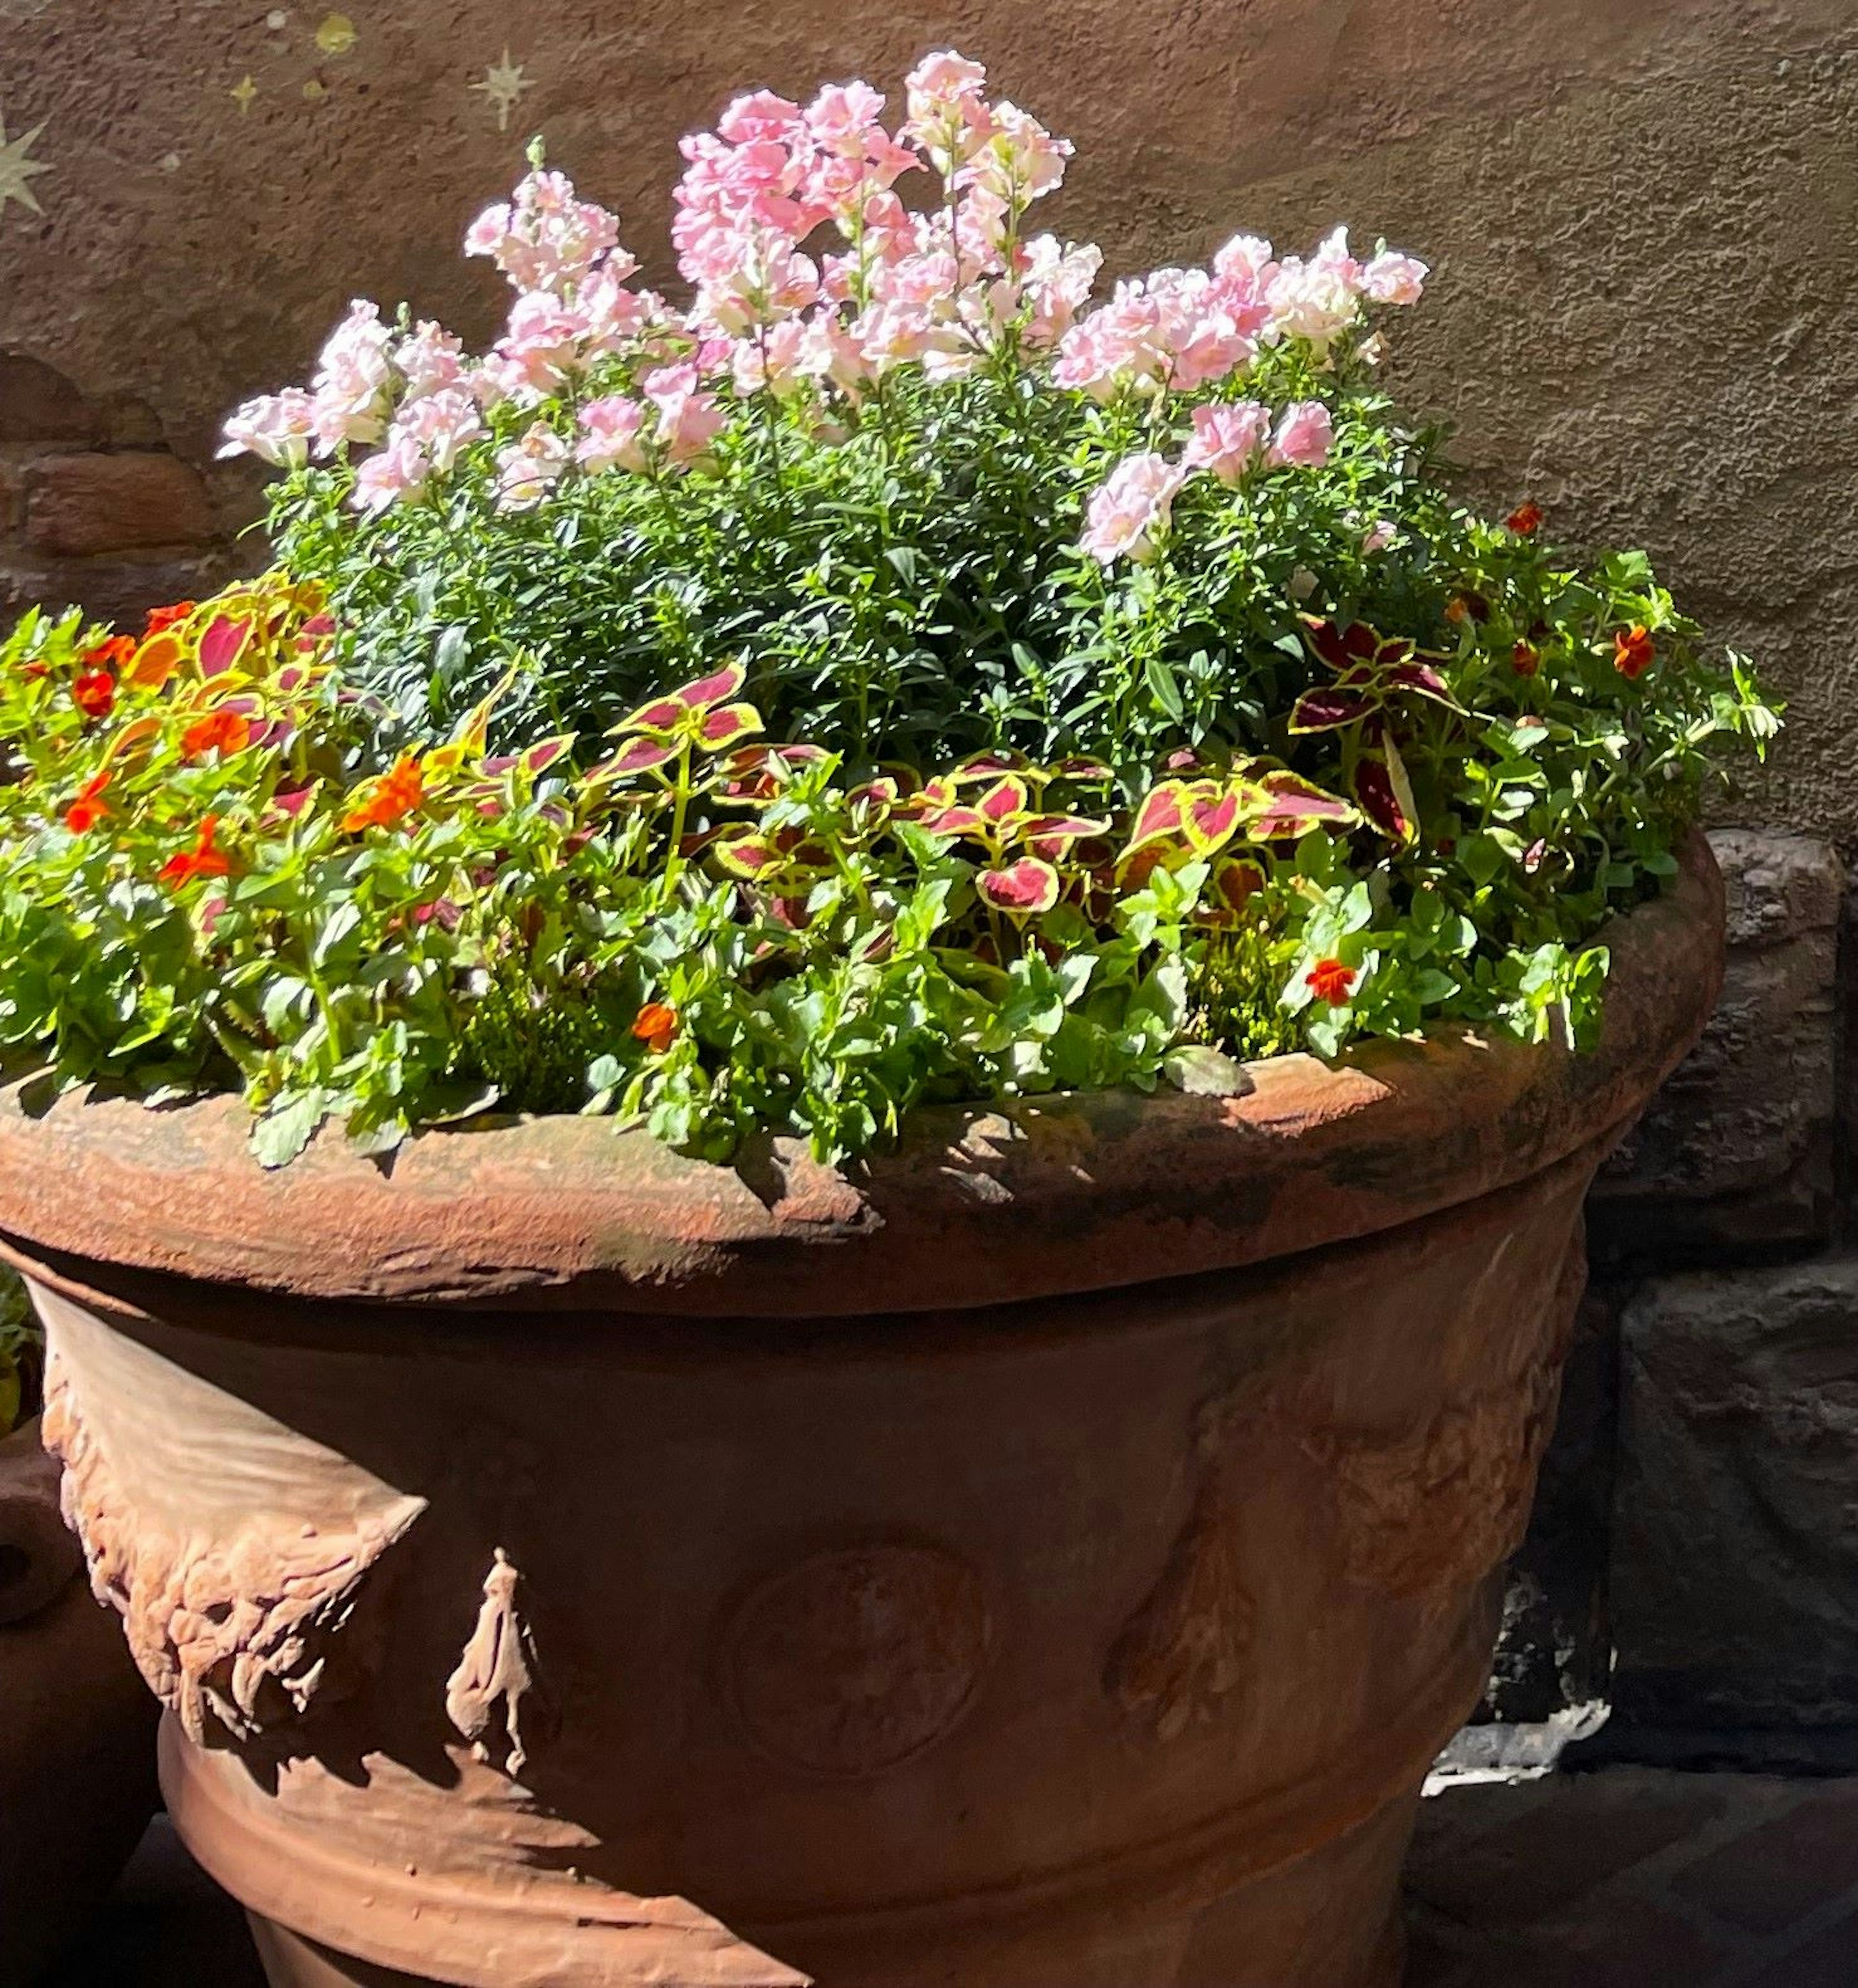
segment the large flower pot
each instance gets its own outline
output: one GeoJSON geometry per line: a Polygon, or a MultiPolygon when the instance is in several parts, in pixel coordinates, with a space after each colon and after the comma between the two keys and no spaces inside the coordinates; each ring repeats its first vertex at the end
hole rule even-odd
{"type": "Polygon", "coordinates": [[[0,1097],[0,1224],[32,1279],[51,1335],[46,1427],[94,1572],[164,1706],[164,1787],[190,1849],[252,1911],[275,1983],[442,1982],[482,1988],[1368,1988],[1397,1977],[1397,1875],[1424,1774],[1485,1680],[1505,1559],[1523,1526],[1580,1278],[1578,1215],[1595,1165],[1699,1030],[1718,982],[1720,886],[1700,842],[1668,896],[1618,923],[1603,1044],[1590,1056],[1463,1036],[1256,1066],[1240,1098],[1103,1095],[921,1118],[902,1151],[846,1180],[780,1150],[716,1169],[589,1120],[546,1120],[425,1135],[387,1167],[324,1140],[294,1168],[265,1175],[245,1155],[242,1108],[0,1097]]]}
{"type": "Polygon", "coordinates": [[[156,1715],[110,1618],[99,1609],[82,1581],[82,1559],[60,1520],[56,1472],[40,1449],[35,1425],[0,1440],[0,1988],[29,1988],[62,1946],[84,1928],[129,1858],[156,1807],[156,1715]]]}

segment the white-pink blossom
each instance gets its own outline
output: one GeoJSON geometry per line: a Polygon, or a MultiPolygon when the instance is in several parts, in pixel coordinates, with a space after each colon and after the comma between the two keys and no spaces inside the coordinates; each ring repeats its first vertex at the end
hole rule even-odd
{"type": "Polygon", "coordinates": [[[1089,299],[1103,260],[1103,252],[1094,245],[1061,245],[1056,238],[1046,233],[1024,244],[1019,286],[1021,293],[1031,303],[1024,334],[1029,345],[1042,347],[1056,343],[1071,328],[1078,312],[1089,299]]]}
{"type": "Polygon", "coordinates": [[[520,181],[510,201],[485,208],[466,232],[465,254],[489,256],[517,289],[568,293],[600,262],[615,269],[621,280],[637,269],[637,261],[617,247],[618,220],[608,209],[577,199],[573,184],[563,174],[536,169],[520,181]]]}
{"type": "Polygon", "coordinates": [[[513,445],[499,451],[496,459],[499,472],[498,506],[505,512],[532,509],[541,502],[567,467],[572,454],[570,444],[543,422],[537,421],[513,445]]]}
{"type": "Polygon", "coordinates": [[[272,396],[261,396],[244,402],[224,425],[225,442],[217,454],[224,458],[248,452],[273,466],[294,470],[306,462],[313,433],[314,400],[306,390],[292,387],[272,396]]]}
{"type": "Polygon", "coordinates": [[[1362,292],[1374,303],[1410,306],[1420,302],[1429,268],[1424,262],[1400,252],[1384,248],[1370,261],[1361,274],[1362,292]]]}
{"type": "Polygon", "coordinates": [[[456,386],[463,374],[462,340],[435,323],[423,320],[397,343],[393,350],[393,362],[404,381],[404,399],[414,400],[456,386]]]}
{"type": "Polygon", "coordinates": [[[1272,466],[1320,467],[1327,462],[1333,442],[1333,421],[1328,407],[1319,400],[1291,403],[1280,418],[1270,450],[1269,460],[1272,466]]]}
{"type": "Polygon", "coordinates": [[[1193,409],[1192,432],[1181,458],[1185,469],[1206,469],[1228,485],[1235,485],[1246,471],[1264,457],[1272,431],[1269,411],[1257,401],[1246,401],[1203,405],[1193,409]]]}
{"type": "Polygon", "coordinates": [[[384,435],[390,408],[392,333],[380,320],[377,305],[358,299],[323,347],[312,386],[313,401],[312,424],[319,453],[327,454],[348,443],[375,444],[384,435]]]}
{"type": "Polygon", "coordinates": [[[937,51],[922,58],[906,78],[907,119],[900,136],[921,147],[939,171],[949,178],[989,139],[993,130],[992,114],[985,97],[986,76],[983,66],[951,51],[937,51]]]}
{"type": "Polygon", "coordinates": [[[507,330],[494,350],[502,365],[501,378],[508,392],[540,398],[554,392],[581,367],[585,323],[579,313],[550,292],[539,289],[520,294],[511,308],[507,330]]]}
{"type": "Polygon", "coordinates": [[[711,445],[727,422],[727,415],[713,395],[700,389],[698,367],[688,362],[657,369],[641,381],[641,390],[658,411],[654,441],[668,463],[687,465],[709,455],[711,445]]]}
{"type": "Polygon", "coordinates": [[[986,192],[1016,212],[1059,186],[1074,147],[1069,140],[1054,137],[1042,124],[1011,102],[1003,101],[992,109],[990,132],[955,175],[958,183],[986,192]]]}
{"type": "Polygon", "coordinates": [[[350,500],[353,507],[370,515],[378,515],[423,489],[433,469],[431,461],[410,435],[398,432],[390,434],[384,446],[359,465],[350,500]]]}
{"type": "Polygon", "coordinates": [[[1106,566],[1123,556],[1140,563],[1153,558],[1159,549],[1158,539],[1170,523],[1172,502],[1184,478],[1184,471],[1155,451],[1144,451],[1123,459],[1093,495],[1088,506],[1086,528],[1081,540],[1082,548],[1106,566]]]}
{"type": "Polygon", "coordinates": [[[463,448],[486,432],[476,401],[462,387],[450,386],[402,407],[390,433],[390,444],[397,437],[411,440],[429,459],[434,472],[449,472],[463,448]]]}
{"type": "Polygon", "coordinates": [[[589,402],[580,410],[581,438],[575,449],[576,459],[586,468],[596,472],[615,468],[638,472],[647,466],[639,434],[647,412],[640,402],[623,395],[608,395],[589,402]]]}

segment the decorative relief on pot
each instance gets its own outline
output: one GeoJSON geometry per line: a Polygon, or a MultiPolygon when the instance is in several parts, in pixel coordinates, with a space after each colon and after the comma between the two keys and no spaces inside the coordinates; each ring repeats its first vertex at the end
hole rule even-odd
{"type": "Polygon", "coordinates": [[[300,1717],[315,1699],[351,1685],[366,1660],[352,1639],[338,1647],[368,1574],[426,1510],[424,1499],[400,1493],[343,1457],[295,1432],[47,1292],[34,1293],[49,1330],[42,1439],[63,1465],[62,1507],[83,1547],[94,1594],[121,1612],[130,1649],[146,1682],[197,1744],[217,1731],[242,1742],[300,1717]]]}
{"type": "Polygon", "coordinates": [[[1150,1723],[1158,1740],[1171,1741],[1194,1721],[1211,1719],[1242,1682],[1257,1611],[1239,1577],[1238,1517],[1213,1472],[1208,1472],[1160,1576],[1113,1646],[1105,1674],[1105,1689],[1126,1711],[1150,1723]]]}
{"type": "Polygon", "coordinates": [[[480,1760],[498,1766],[512,1778],[519,1778],[529,1759],[521,1729],[525,1699],[533,1736],[539,1726],[552,1723],[546,1702],[540,1694],[534,1639],[517,1606],[522,1576],[499,1546],[483,1586],[483,1598],[475,1628],[465,1644],[458,1665],[448,1680],[445,1698],[447,1716],[480,1760]]]}
{"type": "Polygon", "coordinates": [[[978,1576],[968,1565],[941,1549],[899,1543],[823,1552],[762,1582],[742,1601],[726,1631],[721,1652],[724,1687],[746,1733],[759,1748],[777,1761],[812,1773],[853,1779],[877,1774],[910,1760],[951,1731],[971,1702],[988,1660],[991,1629],[978,1576]]]}

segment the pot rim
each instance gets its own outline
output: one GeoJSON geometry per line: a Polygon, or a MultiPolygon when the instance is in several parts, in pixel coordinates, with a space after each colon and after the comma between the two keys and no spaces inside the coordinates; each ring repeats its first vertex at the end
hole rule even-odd
{"type": "Polygon", "coordinates": [[[838,1316],[969,1307],[1235,1268],[1373,1233],[1507,1186],[1623,1130],[1701,1033],[1721,984],[1724,888],[1707,842],[1693,832],[1665,894],[1613,921],[1600,937],[1613,952],[1600,1045],[1588,1053],[1449,1026],[1414,1042],[1373,1041],[1329,1065],[1301,1053],[1245,1065],[1248,1090],[1227,1099],[1117,1090],[918,1110],[897,1151],[840,1172],[817,1165],[796,1140],[758,1140],[730,1167],[691,1160],[608,1120],[567,1116],[481,1121],[420,1133],[388,1164],[366,1159],[326,1130],[290,1168],[267,1174],[249,1155],[243,1100],[228,1094],[167,1109],[76,1091],[44,1106],[29,1077],[0,1086],[0,1234],[29,1267],[42,1250],[105,1272],[150,1273],[312,1300],[727,1317],[838,1316]]]}

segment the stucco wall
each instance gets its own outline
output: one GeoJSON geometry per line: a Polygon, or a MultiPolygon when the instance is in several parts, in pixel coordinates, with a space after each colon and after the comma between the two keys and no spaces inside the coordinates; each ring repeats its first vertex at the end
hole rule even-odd
{"type": "Polygon", "coordinates": [[[1423,253],[1438,271],[1428,307],[1407,324],[1400,377],[1411,401],[1452,418],[1471,484],[1498,499],[1535,495],[1564,534],[1647,543],[1714,627],[1760,656],[1793,704],[1793,730],[1749,813],[1858,843],[1858,793],[1840,715],[1858,689],[1848,628],[1858,610],[1858,25],[1850,0],[1086,0],[1046,7],[996,0],[928,8],[865,0],[539,0],[518,11],[492,0],[340,0],[349,32],[325,0],[0,0],[0,115],[12,154],[48,168],[22,182],[43,211],[0,202],[0,349],[49,363],[69,388],[32,372],[0,377],[0,543],[14,593],[73,587],[110,606],[211,573],[207,534],[252,515],[248,468],[209,465],[218,417],[238,396],[298,377],[347,296],[403,296],[481,335],[499,296],[495,277],[454,255],[464,221],[512,178],[528,133],[627,220],[627,238],[660,278],[675,140],[738,86],[765,82],[791,90],[855,72],[891,87],[916,53],[951,42],[988,60],[1003,87],[1079,143],[1058,222],[1103,240],[1113,267],[1199,256],[1241,221],[1300,242],[1339,218],[1423,253]],[[481,82],[506,51],[526,83],[506,131],[481,82]],[[83,469],[44,456],[98,448],[148,460],[83,469]],[[166,450],[205,473],[214,511],[203,513],[166,450]],[[71,520],[101,486],[111,510],[89,535],[71,520]]]}

